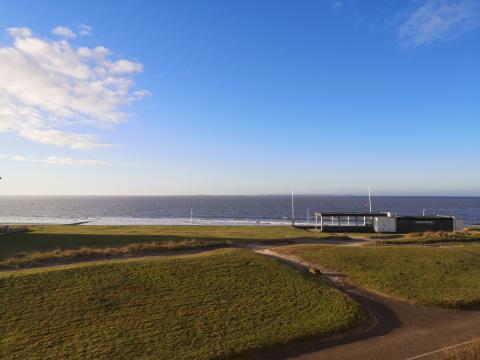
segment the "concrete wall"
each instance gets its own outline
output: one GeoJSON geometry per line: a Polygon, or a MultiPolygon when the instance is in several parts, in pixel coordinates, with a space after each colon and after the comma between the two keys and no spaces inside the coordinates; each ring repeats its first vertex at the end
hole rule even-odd
{"type": "Polygon", "coordinates": [[[374,222],[374,228],[375,232],[384,233],[395,233],[396,231],[396,218],[392,217],[375,217],[374,222]]]}
{"type": "Polygon", "coordinates": [[[454,219],[454,231],[463,231],[464,229],[464,221],[459,219],[454,219]]]}

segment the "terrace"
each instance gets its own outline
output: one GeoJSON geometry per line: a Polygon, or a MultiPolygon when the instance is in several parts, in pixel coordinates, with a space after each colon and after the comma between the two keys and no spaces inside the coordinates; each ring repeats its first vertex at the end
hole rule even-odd
{"type": "Polygon", "coordinates": [[[374,224],[375,218],[382,217],[388,217],[389,213],[360,213],[354,212],[350,213],[340,212],[315,212],[315,229],[327,232],[374,232],[374,224]]]}

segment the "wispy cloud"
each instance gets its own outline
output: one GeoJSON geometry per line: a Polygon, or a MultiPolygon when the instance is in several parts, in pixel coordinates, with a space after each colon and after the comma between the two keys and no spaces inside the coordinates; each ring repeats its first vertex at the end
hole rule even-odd
{"type": "Polygon", "coordinates": [[[52,32],[55,35],[71,39],[76,37],[76,35],[70,28],[62,26],[58,26],[53,29],[52,32]]]}
{"type": "Polygon", "coordinates": [[[82,24],[78,27],[80,28],[79,33],[80,36],[90,36],[92,32],[92,27],[89,26],[84,24],[82,24]]]}
{"type": "Polygon", "coordinates": [[[107,147],[113,145],[101,143],[95,134],[79,132],[78,128],[114,126],[129,117],[124,107],[148,94],[147,90],[133,89],[133,75],[143,70],[142,64],[124,59],[113,59],[112,53],[106,47],[74,47],[68,41],[68,33],[65,28],[57,27],[55,32],[66,38],[57,41],[36,37],[29,28],[11,28],[7,30],[12,38],[12,45],[0,47],[0,132],[10,132],[29,140],[43,144],[80,149],[86,149],[107,147]]]}
{"type": "Polygon", "coordinates": [[[455,37],[465,31],[476,27],[480,25],[480,6],[478,1],[474,0],[425,0],[417,7],[403,16],[403,20],[398,31],[399,38],[402,45],[408,47],[416,47],[432,43],[439,40],[448,39],[455,37]]]}
{"type": "Polygon", "coordinates": [[[91,159],[81,159],[69,157],[51,156],[41,159],[29,158],[23,155],[10,155],[0,154],[0,159],[4,159],[13,161],[35,163],[49,165],[63,165],[86,166],[91,166],[108,165],[109,163],[105,161],[101,160],[91,159]]]}
{"type": "Polygon", "coordinates": [[[339,0],[334,0],[331,6],[332,11],[336,13],[338,13],[342,10],[343,6],[343,2],[339,0]]]}
{"type": "Polygon", "coordinates": [[[36,161],[44,164],[53,165],[65,165],[86,166],[90,166],[107,165],[108,163],[104,161],[99,160],[85,159],[79,159],[68,157],[63,157],[51,156],[47,158],[38,161],[36,161]]]}

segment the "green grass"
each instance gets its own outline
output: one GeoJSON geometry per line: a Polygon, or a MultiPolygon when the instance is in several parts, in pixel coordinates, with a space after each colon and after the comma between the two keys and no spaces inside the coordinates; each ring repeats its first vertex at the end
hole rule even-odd
{"type": "Polygon", "coordinates": [[[315,232],[311,232],[284,226],[269,227],[255,226],[126,226],[29,226],[30,231],[6,235],[0,233],[0,260],[20,254],[24,255],[34,252],[45,252],[72,249],[79,249],[83,247],[94,248],[119,247],[133,244],[159,242],[181,243],[186,241],[215,242],[222,244],[238,242],[255,241],[266,242],[285,241],[306,238],[312,239],[332,237],[336,235],[315,232]]]}
{"type": "Polygon", "coordinates": [[[461,245],[440,247],[382,246],[344,247],[322,246],[303,246],[299,245],[277,250],[294,254],[325,269],[346,274],[360,286],[425,305],[445,307],[475,307],[480,305],[480,245],[461,245]]]}
{"type": "Polygon", "coordinates": [[[246,250],[224,249],[201,254],[166,258],[148,258],[98,262],[0,273],[0,359],[205,359],[231,357],[306,338],[338,333],[358,324],[365,316],[361,307],[352,300],[315,278],[307,276],[280,262],[246,250]]]}

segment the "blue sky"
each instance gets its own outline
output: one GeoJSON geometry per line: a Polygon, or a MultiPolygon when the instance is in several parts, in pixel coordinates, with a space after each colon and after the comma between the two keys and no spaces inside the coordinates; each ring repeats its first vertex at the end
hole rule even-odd
{"type": "Polygon", "coordinates": [[[0,1],[0,136],[1,194],[276,194],[289,192],[292,185],[296,193],[363,194],[370,185],[377,194],[405,194],[480,195],[479,141],[480,127],[480,0],[319,1],[30,1],[0,1]]]}

